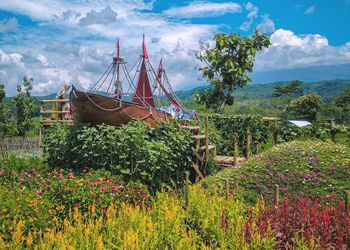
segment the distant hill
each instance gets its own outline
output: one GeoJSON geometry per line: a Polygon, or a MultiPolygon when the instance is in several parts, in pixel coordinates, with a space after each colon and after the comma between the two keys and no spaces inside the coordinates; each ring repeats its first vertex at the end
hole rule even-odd
{"type": "MultiPolygon", "coordinates": [[[[328,102],[332,100],[337,96],[341,94],[345,89],[350,89],[350,80],[324,80],[326,81],[312,82],[302,82],[301,86],[304,88],[304,94],[316,93],[320,95],[324,101],[328,102]]],[[[239,98],[243,98],[256,99],[261,98],[265,99],[272,98],[272,94],[274,91],[274,86],[279,85],[283,86],[289,83],[286,81],[275,82],[262,84],[249,84],[242,88],[237,90],[234,95],[239,98]]],[[[208,86],[200,86],[189,90],[184,90],[176,91],[177,96],[181,99],[191,99],[194,93],[204,91],[208,86]]],[[[37,100],[50,99],[54,99],[57,94],[52,94],[44,96],[36,96],[37,100]]],[[[8,101],[11,99],[7,96],[4,101],[8,101]]]]}
{"type": "MultiPolygon", "coordinates": [[[[313,82],[302,82],[301,86],[304,88],[304,94],[316,93],[320,95],[325,102],[330,101],[347,89],[350,89],[350,80],[325,80],[327,81],[313,82]]],[[[272,98],[272,94],[274,91],[274,86],[279,85],[284,86],[289,82],[272,82],[274,83],[258,84],[247,84],[244,88],[238,89],[235,93],[235,97],[250,98],[254,99],[257,98],[272,98]]],[[[203,91],[208,87],[202,86],[204,87],[199,87],[186,91],[177,91],[178,97],[182,99],[187,99],[191,98],[194,93],[203,91]]]]}

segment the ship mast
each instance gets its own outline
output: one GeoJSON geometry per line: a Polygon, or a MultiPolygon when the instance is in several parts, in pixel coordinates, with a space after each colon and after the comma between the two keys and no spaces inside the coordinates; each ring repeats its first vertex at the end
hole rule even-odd
{"type": "Polygon", "coordinates": [[[120,52],[119,39],[118,37],[116,45],[116,49],[115,54],[113,58],[114,69],[113,76],[114,78],[116,75],[116,80],[114,81],[115,93],[114,93],[117,98],[121,98],[121,88],[122,88],[120,80],[120,63],[122,62],[122,58],[120,58],[120,52]]]}

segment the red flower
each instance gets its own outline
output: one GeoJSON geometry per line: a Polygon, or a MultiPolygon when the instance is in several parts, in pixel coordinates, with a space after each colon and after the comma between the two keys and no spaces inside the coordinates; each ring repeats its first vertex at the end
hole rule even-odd
{"type": "Polygon", "coordinates": [[[74,205],[76,206],[74,207],[80,208],[82,206],[80,205],[82,204],[78,203],[74,205]]]}

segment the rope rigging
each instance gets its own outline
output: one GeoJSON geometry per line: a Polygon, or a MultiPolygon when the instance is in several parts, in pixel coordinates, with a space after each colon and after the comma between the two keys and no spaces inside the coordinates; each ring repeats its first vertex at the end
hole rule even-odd
{"type": "MultiPolygon", "coordinates": [[[[155,108],[153,101],[154,97],[156,97],[158,102],[157,110],[162,107],[173,105],[178,109],[182,110],[183,106],[170,85],[169,80],[164,69],[162,67],[162,59],[158,68],[158,72],[155,71],[149,59],[145,45],[144,36],[143,38],[142,45],[143,49],[143,53],[133,65],[130,70],[128,70],[123,59],[119,55],[119,38],[117,43],[115,55],[112,62],[101,76],[92,86],[89,90],[89,92],[98,93],[106,89],[106,95],[116,100],[120,105],[122,100],[128,101],[125,96],[132,94],[132,102],[136,102],[146,107],[150,107],[150,114],[152,117],[152,108],[155,108]],[[123,92],[123,85],[127,84],[127,91],[123,92]],[[120,82],[120,72],[123,76],[120,82]],[[136,80],[136,76],[138,76],[138,81],[135,85],[136,80]],[[151,79],[148,79],[149,77],[148,71],[150,74],[151,79]],[[107,88],[103,87],[107,84],[107,88]]],[[[86,95],[91,102],[97,107],[105,111],[115,111],[121,108],[121,105],[115,108],[108,108],[100,106],[87,95],[86,95]]],[[[126,111],[122,110],[124,112],[128,115],[126,111]]]]}

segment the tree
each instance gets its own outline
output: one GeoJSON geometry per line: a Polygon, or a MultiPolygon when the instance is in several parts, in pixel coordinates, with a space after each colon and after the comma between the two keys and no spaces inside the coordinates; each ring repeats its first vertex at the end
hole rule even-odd
{"type": "Polygon", "coordinates": [[[297,80],[295,80],[290,82],[284,87],[278,85],[274,86],[275,91],[274,92],[272,95],[274,97],[278,97],[287,96],[289,97],[297,95],[302,95],[304,91],[304,90],[301,86],[300,88],[301,81],[297,80]]]}
{"type": "Polygon", "coordinates": [[[350,112],[350,89],[346,90],[335,100],[335,105],[340,109],[341,117],[342,120],[346,120],[348,118],[349,120],[350,112]]]}
{"type": "Polygon", "coordinates": [[[18,92],[17,96],[13,97],[12,101],[15,106],[16,121],[16,125],[17,135],[22,136],[24,136],[26,132],[30,129],[33,123],[32,118],[32,113],[34,112],[35,108],[35,101],[34,97],[32,97],[30,92],[32,89],[32,85],[33,78],[29,78],[29,80],[25,75],[23,78],[23,87],[20,85],[17,86],[17,92],[18,92]]]}
{"type": "Polygon", "coordinates": [[[287,105],[284,111],[289,113],[290,114],[303,117],[304,118],[311,121],[315,121],[317,117],[318,112],[320,111],[323,105],[323,103],[321,97],[315,93],[310,94],[302,96],[295,100],[292,100],[289,105],[287,105]]]}
{"type": "Polygon", "coordinates": [[[9,122],[10,120],[10,110],[9,108],[4,101],[6,94],[5,90],[4,85],[0,84],[0,133],[2,137],[9,133],[10,126],[9,122]]]}
{"type": "Polygon", "coordinates": [[[269,37],[264,34],[260,34],[258,30],[255,30],[254,34],[250,37],[242,37],[238,34],[231,34],[229,35],[221,33],[215,35],[213,40],[215,44],[212,48],[208,43],[201,46],[201,50],[197,52],[196,56],[200,63],[199,71],[202,73],[202,77],[207,79],[211,83],[211,87],[206,89],[202,94],[197,93],[194,97],[198,103],[205,104],[207,108],[211,108],[218,112],[222,112],[225,105],[232,105],[234,102],[233,92],[239,87],[244,87],[251,79],[248,74],[253,70],[255,56],[257,52],[270,45],[269,37]]]}

